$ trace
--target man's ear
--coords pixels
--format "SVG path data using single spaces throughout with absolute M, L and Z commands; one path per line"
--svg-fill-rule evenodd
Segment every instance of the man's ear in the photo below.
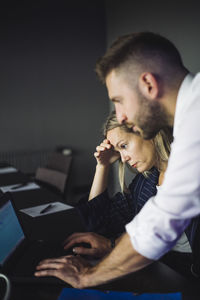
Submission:
M 159 87 L 158 82 L 156 78 L 152 73 L 146 72 L 144 73 L 142 73 L 139 78 L 139 89 L 141 93 L 142 93 L 144 97 L 150 100 L 153 100 L 157 98 L 159 94 Z

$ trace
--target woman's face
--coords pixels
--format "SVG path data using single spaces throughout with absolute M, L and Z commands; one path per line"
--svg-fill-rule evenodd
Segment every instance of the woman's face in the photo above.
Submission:
M 156 157 L 155 148 L 152 140 L 144 140 L 139 136 L 133 133 L 128 133 L 118 127 L 111 130 L 107 132 L 107 138 L 113 146 L 115 150 L 119 152 L 121 157 L 122 162 L 127 162 L 131 167 L 136 168 L 138 172 L 142 172 L 150 170 L 154 165 L 155 167 Z

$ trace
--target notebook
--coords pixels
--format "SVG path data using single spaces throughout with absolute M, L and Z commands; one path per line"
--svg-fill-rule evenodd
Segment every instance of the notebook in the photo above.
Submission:
M 9 276 L 10 279 L 14 281 L 26 281 L 49 282 L 62 283 L 62 281 L 56 278 L 50 277 L 37 278 L 33 275 L 37 264 L 43 259 L 51 257 L 57 257 L 65 255 L 72 254 L 72 252 L 64 250 L 62 246 L 57 243 L 48 242 L 39 240 L 37 241 L 30 241 L 25 235 L 14 208 L 11 193 L 6 193 L 0 197 L 0 201 L 0 271 Z

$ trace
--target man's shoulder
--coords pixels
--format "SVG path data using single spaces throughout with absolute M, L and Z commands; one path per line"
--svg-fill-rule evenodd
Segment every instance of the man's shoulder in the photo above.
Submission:
M 196 90 L 197 88 L 200 94 L 200 72 L 199 72 L 195 74 L 193 78 L 191 86 L 193 92 L 194 88 L 195 88 Z

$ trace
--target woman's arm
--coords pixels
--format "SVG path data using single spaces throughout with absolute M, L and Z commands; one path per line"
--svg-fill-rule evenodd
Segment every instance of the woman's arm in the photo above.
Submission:
M 107 188 L 108 178 L 110 166 L 103 166 L 97 163 L 96 168 L 96 169 L 93 181 L 90 192 L 88 201 L 92 200 L 94 198 L 100 194 Z
M 88 201 L 89 201 L 103 192 L 107 187 L 108 181 L 108 177 L 110 166 L 113 163 L 120 157 L 119 153 L 115 151 L 109 141 L 109 140 L 105 139 L 98 147 L 97 145 L 96 151 L 94 154 L 95 157 L 97 162 L 96 169 L 92 185 L 90 192 Z

